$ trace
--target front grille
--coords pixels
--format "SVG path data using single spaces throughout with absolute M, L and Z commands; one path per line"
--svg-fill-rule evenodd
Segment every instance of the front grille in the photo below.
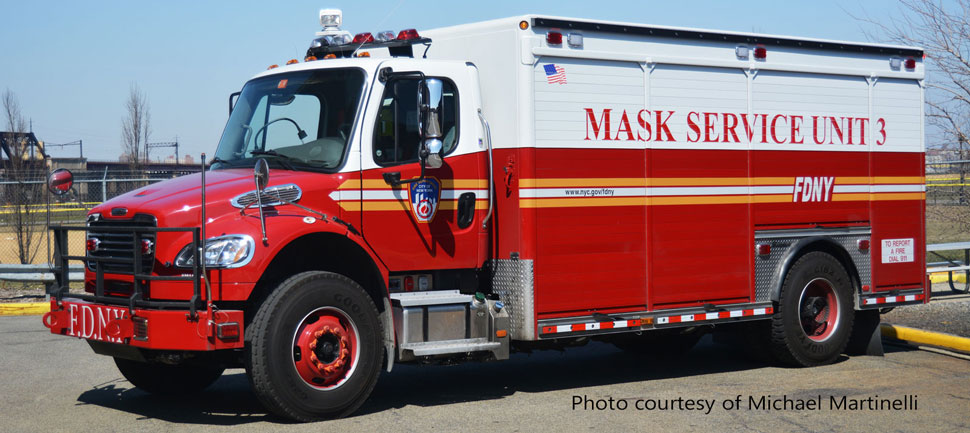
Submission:
M 290 202 L 296 202 L 302 197 L 302 191 L 296 184 L 287 184 L 285 185 L 275 186 L 264 189 L 261 195 L 262 204 L 264 207 L 271 206 L 275 206 L 283 204 L 277 197 L 279 197 Z M 236 197 L 231 200 L 231 204 L 238 208 L 243 208 L 251 205 L 255 205 L 257 200 L 256 191 L 251 191 Z
M 150 253 L 142 255 L 142 266 L 138 273 L 149 274 L 153 267 L 156 236 L 154 232 L 138 232 L 120 229 L 119 230 L 99 229 L 99 227 L 156 227 L 156 218 L 146 215 L 140 214 L 131 219 L 123 220 L 103 220 L 89 222 L 87 238 L 99 240 L 97 251 L 88 251 L 87 256 L 125 259 L 129 261 L 133 259 L 133 249 L 136 245 L 134 237 L 139 236 L 137 246 L 140 250 L 141 240 L 147 240 L 153 244 Z M 105 273 L 131 273 L 133 265 L 128 263 L 118 263 L 102 262 L 102 268 Z M 95 262 L 87 262 L 88 270 L 95 271 Z

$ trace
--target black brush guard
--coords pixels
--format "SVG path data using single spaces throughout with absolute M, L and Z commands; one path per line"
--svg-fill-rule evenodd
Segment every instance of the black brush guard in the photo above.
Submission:
M 201 229 L 197 227 L 183 228 L 161 228 L 149 226 L 99 226 L 95 227 L 50 225 L 54 240 L 54 259 L 53 272 L 56 284 L 51 288 L 49 294 L 59 302 L 66 296 L 95 303 L 128 306 L 130 315 L 134 315 L 134 308 L 177 309 L 189 310 L 189 318 L 196 318 L 198 309 L 202 307 L 201 284 L 201 267 L 199 253 Z M 192 275 L 182 276 L 157 276 L 142 272 L 144 258 L 141 253 L 140 233 L 191 232 L 193 257 Z M 100 233 L 132 234 L 132 258 L 112 257 L 99 257 L 90 255 L 76 256 L 68 254 L 68 235 L 70 231 L 83 231 L 87 240 L 87 233 L 92 227 Z M 144 299 L 143 281 L 191 281 L 193 285 L 193 295 L 189 301 L 156 301 Z M 69 264 L 70 260 L 81 261 L 88 270 L 90 262 L 94 264 L 95 280 L 95 294 L 69 294 Z M 104 263 L 113 263 L 129 265 L 127 270 L 111 270 L 110 275 L 130 275 L 133 279 L 132 293 L 129 297 L 109 296 L 104 295 Z

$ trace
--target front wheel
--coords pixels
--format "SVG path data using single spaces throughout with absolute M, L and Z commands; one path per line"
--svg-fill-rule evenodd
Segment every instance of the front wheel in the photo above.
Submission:
M 853 293 L 851 279 L 841 264 L 832 256 L 822 252 L 811 252 L 801 257 L 791 268 L 785 278 L 781 291 L 780 300 L 771 321 L 771 349 L 776 358 L 787 364 L 797 366 L 813 366 L 831 363 L 842 353 L 850 337 L 854 316 L 852 297 Z
M 256 395 L 270 411 L 280 416 L 301 421 L 310 421 L 340 417 L 350 414 L 366 400 L 376 383 L 381 364 L 383 350 L 378 312 L 369 295 L 357 284 L 344 276 L 327 272 L 305 272 L 287 279 L 261 305 L 252 323 L 248 348 L 247 369 Z

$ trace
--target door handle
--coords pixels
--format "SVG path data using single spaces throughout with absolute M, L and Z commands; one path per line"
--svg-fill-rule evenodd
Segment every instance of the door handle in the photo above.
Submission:
M 474 219 L 475 204 L 476 198 L 475 194 L 470 192 L 462 193 L 459 198 L 457 206 L 458 210 L 458 214 L 456 220 L 458 227 L 463 229 L 469 227 Z

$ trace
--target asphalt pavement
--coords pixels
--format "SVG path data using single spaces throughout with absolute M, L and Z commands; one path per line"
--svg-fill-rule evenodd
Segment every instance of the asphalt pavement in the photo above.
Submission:
M 566 350 L 515 354 L 510 361 L 442 366 L 399 365 L 382 377 L 369 401 L 350 418 L 307 425 L 288 423 L 267 415 L 255 398 L 242 370 L 230 370 L 210 388 L 194 396 L 161 399 L 135 389 L 119 375 L 110 358 L 95 355 L 82 340 L 48 334 L 37 316 L 0 318 L 0 423 L 5 431 L 252 431 L 597 431 L 903 431 L 970 431 L 970 360 L 888 345 L 885 357 L 843 357 L 833 365 L 803 369 L 775 367 L 753 360 L 741 349 L 704 340 L 682 360 L 654 361 L 625 353 L 601 342 Z

